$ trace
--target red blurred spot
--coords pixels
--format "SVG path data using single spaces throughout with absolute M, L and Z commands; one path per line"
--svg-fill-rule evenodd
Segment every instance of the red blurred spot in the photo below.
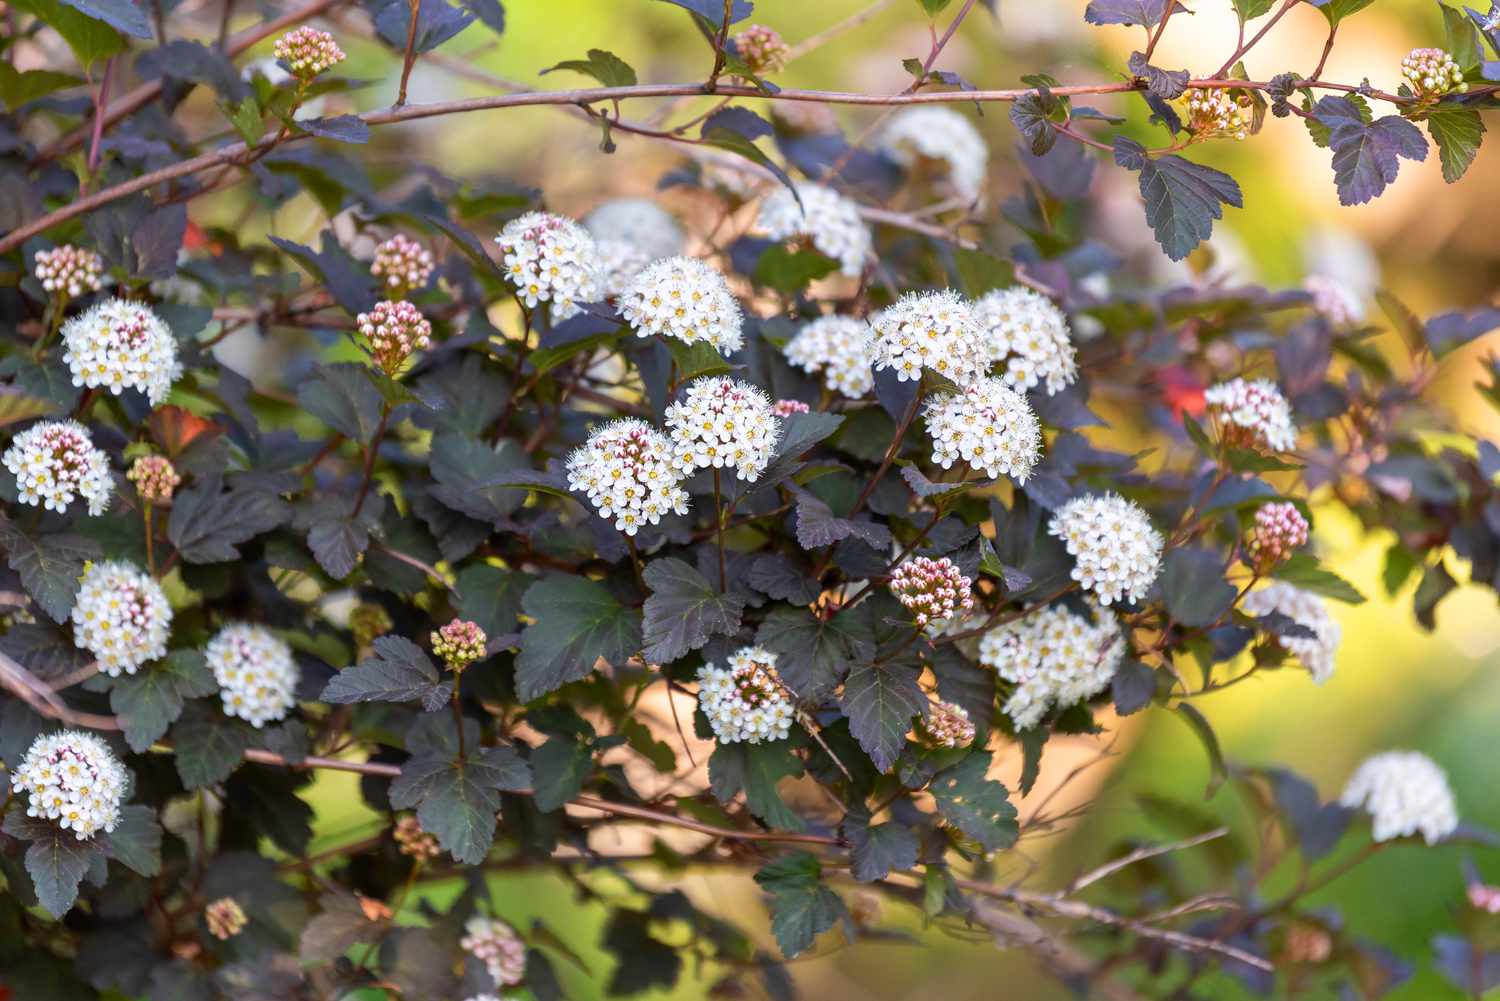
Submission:
M 1206 408 L 1204 396 L 1206 385 L 1194 373 L 1180 366 L 1171 366 L 1158 371 L 1156 378 L 1164 402 L 1172 411 L 1175 417 L 1179 418 L 1185 413 L 1196 418 L 1201 416 Z
M 168 457 L 176 458 L 199 437 L 208 434 L 221 434 L 224 430 L 213 422 L 199 417 L 180 407 L 173 405 L 167 405 L 156 409 L 148 419 L 148 425 L 154 437 Z

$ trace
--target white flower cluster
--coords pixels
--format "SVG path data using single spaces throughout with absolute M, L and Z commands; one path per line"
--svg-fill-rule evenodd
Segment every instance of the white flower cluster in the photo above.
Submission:
M 948 185 L 956 196 L 970 202 L 976 201 L 982 196 L 988 165 L 989 153 L 987 145 L 972 124 L 961 114 L 951 109 L 937 106 L 918 106 L 903 110 L 892 116 L 879 138 L 879 149 L 897 163 L 908 168 L 922 168 L 925 162 L 943 164 Z
M 743 647 L 728 658 L 726 667 L 721 668 L 710 662 L 698 670 L 699 705 L 721 743 L 763 743 L 787 738 L 795 715 L 794 705 L 776 670 L 777 655 L 760 647 Z
M 1334 673 L 1338 648 L 1341 640 L 1341 626 L 1330 616 L 1322 597 L 1281 581 L 1275 581 L 1247 595 L 1241 604 L 1245 613 L 1259 617 L 1276 611 L 1315 633 L 1314 637 L 1292 636 L 1276 636 L 1276 642 L 1288 652 L 1295 656 L 1310 673 L 1314 682 L 1320 685 L 1327 681 Z
M 983 374 L 987 366 L 982 332 L 968 303 L 952 290 L 908 294 L 870 319 L 875 335 L 875 369 L 893 369 L 900 381 L 920 380 L 924 369 L 948 378 L 961 386 L 971 383 Z
M 1078 372 L 1075 349 L 1066 315 L 1047 298 L 1023 285 L 989 292 L 973 304 L 974 317 L 983 333 L 983 345 L 990 365 L 1004 364 L 1003 378 L 1016 391 L 1023 393 L 1038 385 L 1044 385 L 1048 395 L 1054 395 L 1076 380 Z
M 1237 378 L 1210 388 L 1203 394 L 1210 413 L 1219 424 L 1229 444 L 1239 448 L 1258 444 L 1275 452 L 1290 452 L 1296 448 L 1297 430 L 1292 420 L 1290 407 L 1275 383 L 1268 379 L 1248 380 Z
M 403 299 L 408 292 L 419 290 L 426 286 L 435 268 L 432 252 L 420 243 L 402 234 L 398 233 L 378 245 L 371 266 L 371 275 L 381 280 L 389 296 L 394 299 Z
M 917 625 L 935 633 L 948 621 L 973 608 L 971 579 L 962 574 L 958 566 L 946 557 L 940 559 L 918 556 L 905 561 L 892 572 L 888 584 L 891 593 L 907 609 L 912 612 Z
M 1123 599 L 1138 601 L 1144 598 L 1160 571 L 1164 539 L 1152 526 L 1147 513 L 1138 505 L 1114 493 L 1076 497 L 1060 507 L 1049 521 L 1048 532 L 1062 540 L 1075 563 L 1071 576 L 1107 606 Z
M 507 223 L 495 239 L 502 250 L 505 273 L 529 309 L 542 301 L 550 302 L 550 315 L 555 320 L 563 320 L 580 313 L 580 304 L 597 300 L 603 292 L 603 277 L 596 247 L 587 230 L 566 217 L 544 212 L 529 212 Z
M 857 318 L 840 315 L 827 315 L 819 318 L 803 326 L 786 345 L 784 351 L 788 361 L 809 374 L 822 373 L 825 387 L 852 399 L 862 397 L 873 388 L 873 366 L 875 358 L 875 335 L 869 324 Z
M 982 638 L 979 649 L 979 661 L 1016 686 L 1003 708 L 1020 730 L 1033 726 L 1053 707 L 1065 708 L 1099 693 L 1110 685 L 1126 650 L 1115 614 L 1095 605 L 1092 620 L 1071 611 L 1061 604 L 1047 607 L 1024 618 L 993 629 Z
M 1402 61 L 1402 76 L 1417 95 L 1425 97 L 1438 96 L 1454 91 L 1465 93 L 1468 88 L 1463 77 L 1463 71 L 1451 54 L 1441 48 L 1419 47 L 1412 50 Z
M 1188 90 L 1184 98 L 1188 112 L 1188 128 L 1197 137 L 1231 137 L 1237 140 L 1245 140 L 1251 124 L 1244 111 L 1227 89 L 1193 88 Z
M 1428 845 L 1443 840 L 1458 828 L 1456 804 L 1445 773 L 1431 758 L 1415 751 L 1387 751 L 1368 758 L 1356 769 L 1342 793 L 1339 804 L 1350 809 L 1364 808 L 1373 818 L 1372 836 L 1377 843 L 1421 832 Z
M 100 671 L 112 677 L 135 673 L 142 665 L 165 655 L 174 613 L 163 589 L 151 576 L 122 561 L 90 564 L 82 576 L 71 616 L 77 646 L 90 652 L 98 661 Z
M 772 403 L 764 392 L 751 384 L 726 377 L 702 377 L 687 386 L 680 399 L 666 408 L 664 421 L 673 446 L 673 462 L 684 476 L 705 468 L 732 468 L 740 480 L 754 483 L 770 461 L 781 434 L 781 423 L 772 411 Z
M 801 237 L 809 239 L 816 250 L 839 263 L 841 273 L 850 276 L 859 276 L 871 254 L 872 236 L 855 203 L 827 186 L 803 182 L 796 185 L 796 197 L 786 186 L 779 186 L 765 199 L 760 208 L 758 224 L 774 240 L 789 240 Z
M 933 462 L 947 470 L 960 461 L 992 478 L 1008 475 L 1018 483 L 1025 484 L 1041 453 L 1041 432 L 1039 422 L 1026 400 L 998 377 L 985 377 L 958 393 L 941 394 L 929 400 L 926 411 L 927 431 L 933 442 Z
M 627 418 L 609 423 L 593 432 L 587 442 L 569 455 L 566 464 L 570 489 L 584 491 L 603 519 L 613 518 L 617 529 L 633 537 L 644 524 L 656 525 L 668 512 L 686 514 L 689 496 L 681 485 L 682 475 L 674 464 L 672 444 L 664 435 L 639 419 Z
M 163 402 L 181 371 L 175 338 L 166 323 L 147 306 L 116 298 L 96 305 L 65 323 L 61 329 L 66 347 L 64 358 L 72 373 L 74 386 L 105 387 L 118 396 L 126 387 L 141 390 L 153 406 Z
M 675 338 L 687 344 L 706 341 L 725 355 L 737 351 L 743 342 L 741 310 L 722 275 L 706 263 L 690 257 L 672 257 L 655 261 L 643 269 L 631 283 L 621 300 L 621 312 L 641 338 L 656 335 Z
M 343 61 L 347 57 L 330 33 L 304 25 L 296 28 L 277 39 L 272 48 L 276 59 L 284 63 L 293 76 L 305 82 Z
M 966 710 L 953 703 L 938 701 L 929 706 L 929 715 L 918 723 L 918 734 L 931 746 L 952 749 L 969 745 L 974 740 L 976 729 Z
M 680 254 L 684 245 L 684 232 L 671 215 L 647 199 L 625 198 L 604 202 L 584 217 L 583 224 L 594 239 L 604 279 L 605 293 L 611 296 L 622 295 L 639 272 L 651 261 Z
M 87 840 L 100 830 L 113 831 L 119 819 L 121 802 L 127 791 L 127 772 L 106 744 L 94 735 L 77 731 L 62 731 L 40 736 L 33 741 L 19 768 L 13 772 L 11 782 L 14 788 L 28 793 L 27 816 L 54 821 L 64 830 L 72 830 L 78 840 Z
M 39 423 L 16 435 L 1 461 L 16 478 L 20 503 L 64 513 L 77 497 L 87 501 L 89 515 L 98 516 L 108 509 L 114 488 L 105 451 L 94 446 L 88 430 L 82 425 L 71 421 Z
M 46 292 L 59 293 L 65 298 L 74 298 L 101 288 L 102 261 L 98 254 L 89 250 L 70 245 L 63 245 L 50 250 L 37 251 L 34 257 L 34 276 Z
M 267 722 L 283 719 L 295 702 L 295 691 L 299 678 L 299 670 L 287 644 L 264 627 L 251 624 L 237 623 L 223 627 L 207 644 L 205 655 L 220 687 L 223 707 L 226 714 L 243 718 L 259 729 Z
M 465 935 L 460 941 L 460 946 L 484 964 L 492 980 L 501 987 L 513 986 L 524 981 L 526 965 L 526 945 L 512 927 L 500 919 L 476 915 L 468 920 L 465 926 Z
M 1313 308 L 1322 315 L 1334 326 L 1351 326 L 1361 321 L 1365 315 L 1363 306 L 1344 284 L 1325 275 L 1313 274 L 1304 279 L 1303 289 L 1311 295 Z

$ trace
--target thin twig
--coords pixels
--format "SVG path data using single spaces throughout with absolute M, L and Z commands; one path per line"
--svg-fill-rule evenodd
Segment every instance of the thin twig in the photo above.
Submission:
M 400 80 L 398 94 L 395 106 L 400 107 L 406 104 L 408 83 L 416 58 L 415 48 L 421 0 L 409 0 L 409 21 L 404 53 L 402 74 Z
M 1225 836 L 1230 829 L 1222 826 L 1193 837 L 1160 845 L 1144 846 L 1078 877 L 1069 884 L 1065 892 L 1069 896 L 1139 861 L 1199 845 Z

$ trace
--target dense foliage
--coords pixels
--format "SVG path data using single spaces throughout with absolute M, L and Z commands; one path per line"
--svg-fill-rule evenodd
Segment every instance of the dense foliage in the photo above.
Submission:
M 1365 599 L 1316 555 L 1314 510 L 1344 508 L 1371 532 L 1394 530 L 1383 581 L 1392 593 L 1417 576 L 1415 617 L 1429 628 L 1462 563 L 1475 583 L 1500 589 L 1500 450 L 1468 436 L 1422 394 L 1450 352 L 1500 324 L 1500 310 L 1470 307 L 1423 319 L 1383 292 L 1380 317 L 1326 276 L 1291 291 L 1216 283 L 1142 286 L 1092 234 L 1097 173 L 1137 174 L 1145 222 L 1168 258 L 1198 260 L 1215 222 L 1245 201 L 1234 177 L 1183 155 L 1201 143 L 1253 138 L 1267 114 L 1304 120 L 1348 206 L 1374 199 L 1433 147 L 1453 182 L 1475 157 L 1500 81 L 1500 13 L 1440 7 L 1447 37 L 1374 77 L 1402 80 L 1393 92 L 1288 71 L 1254 80 L 1243 60 L 1297 1 L 1235 0 L 1241 43 L 1211 76 L 1151 63 L 1181 7 L 1170 0 L 1093 0 L 1088 22 L 1144 30 L 1120 83 L 1061 82 L 1037 70 L 1018 91 L 981 91 L 939 65 L 974 1 L 919 0 L 933 37 L 903 94 L 859 96 L 777 88 L 789 47 L 740 0 L 672 0 L 702 33 L 705 78 L 643 85 L 625 57 L 600 49 L 540 72 L 592 79 L 587 90 L 506 93 L 443 105 L 405 103 L 412 65 L 465 29 L 505 31 L 497 0 L 312 1 L 230 34 L 231 12 L 120 0 L 13 0 L 0 65 L 0 268 L 4 632 L 0 636 L 0 995 L 30 1001 L 103 997 L 181 1000 L 564 997 L 578 945 L 545 925 L 510 927 L 486 873 L 537 867 L 611 911 L 602 938 L 615 963 L 580 980 L 613 997 L 691 982 L 698 995 L 794 997 L 787 960 L 842 939 L 880 938 L 899 911 L 1034 954 L 1046 970 L 1112 997 L 1293 993 L 1313 985 L 1379 998 L 1411 969 L 1303 898 L 1385 844 L 1496 843 L 1470 824 L 1429 758 L 1399 749 L 1368 760 L 1333 803 L 1295 773 L 1226 763 L 1197 698 L 1268 671 L 1335 672 L 1340 629 L 1325 604 Z M 1202 737 L 1210 797 L 1238 795 L 1263 824 L 1259 843 L 1229 842 L 1189 789 L 1165 812 L 1184 838 L 1085 861 L 1059 889 L 996 876 L 996 860 L 1072 819 L 1031 792 L 1054 735 L 1091 734 L 1139 712 Z M 376 135 L 409 120 L 529 104 L 556 104 L 560 126 L 600 129 L 599 172 L 623 137 L 671 144 L 683 157 L 658 190 L 698 206 L 691 224 L 644 200 L 608 202 L 580 222 L 547 212 L 547 194 L 491 178 L 452 179 Z M 1500 983 L 1495 889 L 1478 882 L 1432 962 L 1466 993 Z M 382 827 L 310 857 L 313 782 L 349 771 Z M 752 873 L 770 917 L 702 910 L 670 878 L 697 866 Z M 1026 183 L 996 191 L 968 111 L 1007 103 Z M 344 78 L 341 38 L 302 23 L 334 14 L 388 46 L 388 79 Z M 1151 149 L 1081 99 L 1106 92 L 1147 103 L 1162 145 Z M 255 188 L 238 226 L 200 225 L 189 206 L 241 184 Z M 256 219 L 301 198 L 314 244 L 260 234 Z M 253 382 L 215 349 L 232 336 L 268 353 Z M 864 134 L 844 136 L 826 107 L 874 103 Z M 398 100 L 387 110 L 325 115 L 365 87 Z M 1308 0 L 1337 28 L 1372 0 Z M 624 823 L 646 834 L 628 854 L 602 833 Z M 1019 747 L 1019 782 L 997 779 L 996 755 Z M 1391 327 L 1403 337 L 1404 358 L 1371 347 Z M 654 118 L 625 117 L 644 98 L 667 99 Z M 259 45 L 273 57 L 244 71 L 233 60 Z

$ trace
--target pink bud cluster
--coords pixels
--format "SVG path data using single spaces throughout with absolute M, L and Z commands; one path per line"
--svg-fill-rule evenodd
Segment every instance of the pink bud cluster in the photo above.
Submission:
M 970 579 L 962 574 L 956 564 L 947 558 L 914 557 L 902 563 L 893 573 L 889 582 L 890 590 L 901 604 L 914 613 L 916 625 L 926 627 L 951 619 L 961 611 L 967 612 L 973 605 Z
M 171 502 L 176 487 L 181 484 L 181 479 L 170 460 L 161 455 L 145 455 L 136 459 L 127 473 L 127 478 L 134 483 L 142 501 L 147 504 L 165 504 Z
M 975 739 L 976 729 L 966 710 L 952 703 L 937 701 L 931 705 L 928 717 L 920 722 L 920 734 L 931 746 L 953 749 L 969 745 Z
M 419 860 L 427 860 L 437 857 L 441 850 L 435 837 L 430 833 L 425 831 L 415 816 L 408 815 L 398 818 L 393 831 L 393 837 L 401 854 Z
M 448 669 L 457 674 L 485 655 L 487 635 L 476 623 L 456 618 L 432 633 L 430 637 L 434 653 L 444 660 Z
M 63 245 L 51 250 L 39 251 L 34 256 L 34 274 L 44 290 L 65 299 L 75 298 L 91 291 L 98 291 L 101 287 L 102 261 L 97 253 L 71 245 Z
M 360 313 L 357 317 L 357 330 L 367 340 L 372 357 L 378 366 L 389 375 L 395 374 L 415 351 L 428 347 L 431 341 L 432 327 L 417 307 L 408 301 L 380 301 L 369 313 Z
M 435 268 L 433 254 L 419 242 L 399 233 L 378 245 L 371 267 L 371 274 L 380 280 L 392 298 L 399 299 L 410 293 L 425 287 Z
M 330 33 L 304 25 L 297 28 L 280 37 L 274 44 L 274 58 L 284 63 L 291 74 L 301 82 L 306 83 L 328 69 L 344 61 L 346 55 Z
M 1279 502 L 1264 505 L 1257 509 L 1246 545 L 1252 564 L 1265 570 L 1288 558 L 1294 550 L 1306 544 L 1309 534 L 1309 524 L 1292 502 Z
M 210 933 L 220 940 L 227 940 L 239 934 L 247 924 L 247 917 L 243 909 L 233 897 L 222 897 L 208 904 L 205 909 L 204 917 Z
M 811 412 L 809 405 L 801 401 L 792 399 L 779 399 L 772 405 L 772 411 L 775 416 L 786 418 L 794 414 Z
M 754 74 L 777 73 L 784 68 L 789 48 L 779 32 L 769 27 L 760 25 L 751 25 L 734 37 L 733 41 L 736 53 Z
M 526 958 L 526 946 L 511 926 L 500 919 L 475 916 L 465 924 L 466 935 L 460 940 L 460 946 L 484 964 L 487 971 L 496 984 L 502 987 L 517 985 L 525 978 Z

